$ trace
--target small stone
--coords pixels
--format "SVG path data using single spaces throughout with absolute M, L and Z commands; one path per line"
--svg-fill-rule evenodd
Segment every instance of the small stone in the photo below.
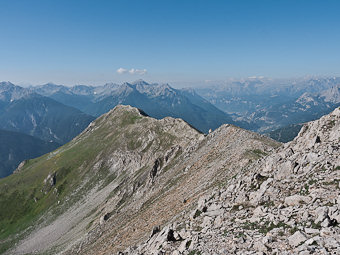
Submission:
M 273 237 L 269 235 L 265 236 L 262 240 L 262 243 L 265 244 L 267 244 L 273 242 Z
M 320 231 L 317 229 L 310 228 L 306 228 L 304 229 L 306 234 L 319 234 Z
M 212 222 L 212 218 L 208 216 L 205 216 L 203 219 L 203 221 L 201 225 L 203 227 L 207 227 L 211 226 Z
M 176 241 L 183 240 L 183 239 L 180 234 L 176 231 L 174 231 L 174 239 L 175 237 Z
M 287 197 L 285 199 L 285 204 L 289 206 L 294 206 L 299 205 L 303 203 L 309 204 L 308 203 L 310 202 L 311 198 L 307 196 L 295 195 Z
M 330 237 L 329 238 L 325 238 L 324 240 L 325 244 L 325 247 L 332 248 L 332 249 L 336 248 L 340 246 L 340 243 L 335 240 L 334 238 Z
M 304 243 L 309 246 L 315 243 L 315 242 L 314 238 L 311 238 L 309 239 Z
M 312 254 L 307 250 L 302 250 L 304 251 L 300 251 L 299 254 L 300 255 L 307 255 Z
M 189 246 L 191 242 L 192 241 L 183 240 L 185 241 L 182 241 L 178 249 L 179 252 L 182 253 L 186 250 L 187 246 Z
M 206 208 L 206 198 L 207 197 L 203 196 L 199 198 L 197 208 L 198 210 L 202 211 L 205 206 Z
M 328 207 L 320 207 L 315 210 L 316 217 L 315 224 L 317 224 L 323 222 L 324 220 L 328 215 Z
M 253 246 L 253 248 L 257 251 L 263 252 L 267 252 L 268 249 L 267 248 L 262 242 L 256 241 Z
M 320 230 L 320 236 L 323 237 L 327 237 L 332 236 L 333 233 L 332 232 L 329 228 L 324 228 Z
M 299 231 L 298 231 L 293 234 L 293 235 L 288 238 L 289 243 L 292 247 L 296 247 L 298 246 L 307 240 L 306 236 L 303 233 Z
M 216 227 L 221 226 L 221 225 L 223 221 L 222 217 L 220 215 L 216 217 L 214 223 L 214 224 Z
M 158 226 L 154 226 L 150 235 L 150 238 L 154 236 L 156 233 L 160 232 L 160 227 Z
M 325 228 L 326 227 L 330 226 L 331 224 L 330 219 L 329 218 L 325 218 L 321 224 L 321 226 Z

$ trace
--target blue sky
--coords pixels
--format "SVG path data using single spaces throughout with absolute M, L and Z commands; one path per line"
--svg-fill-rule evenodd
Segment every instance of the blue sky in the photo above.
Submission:
M 265 0 L 234 1 L 212 0 L 156 0 L 115 0 L 110 1 L 84 0 L 60 0 L 56 1 L 44 0 L 0 0 L 0 80 L 7 80 L 17 83 L 43 84 L 50 81 L 69 85 L 74 84 L 101 84 L 107 82 L 131 81 L 142 78 L 148 81 L 161 82 L 221 80 L 231 77 L 264 76 L 278 78 L 312 75 L 340 75 L 340 1 L 287 0 L 283 1 Z M 121 73 L 116 72 L 120 67 Z

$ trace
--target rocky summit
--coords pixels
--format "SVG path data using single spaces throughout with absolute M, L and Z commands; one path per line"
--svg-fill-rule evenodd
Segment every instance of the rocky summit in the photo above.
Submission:
M 13 254 L 214 254 L 340 254 L 340 231 L 338 223 L 340 219 L 340 145 L 340 108 L 318 120 L 304 125 L 298 136 L 291 143 L 281 144 L 267 137 L 230 125 L 224 125 L 208 135 L 204 135 L 180 119 L 168 118 L 157 120 L 149 117 L 137 108 L 119 105 L 90 124 L 82 133 L 67 144 L 54 151 L 39 158 L 24 162 L 14 174 L 0 181 L 0 208 L 7 208 L 0 210 L 0 253 Z
M 144 243 L 126 250 L 124 254 L 304 254 L 340 254 L 340 146 L 340 107 L 336 110 L 316 121 L 308 123 L 304 126 L 295 140 L 280 147 L 273 153 L 250 165 L 241 171 L 221 188 L 215 188 L 213 192 L 200 197 L 194 209 L 180 219 L 169 224 L 154 234 Z

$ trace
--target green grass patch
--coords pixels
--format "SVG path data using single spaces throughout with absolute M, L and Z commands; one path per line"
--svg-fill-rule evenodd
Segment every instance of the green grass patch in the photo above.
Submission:
M 197 250 L 193 250 L 189 252 L 188 255 L 201 255 L 201 252 Z
M 243 223 L 242 228 L 246 230 L 257 230 L 259 233 L 266 234 L 272 230 L 278 228 L 280 228 L 287 229 L 291 227 L 283 222 L 279 222 L 276 224 L 272 222 L 268 221 L 262 222 L 250 222 L 246 221 L 248 222 Z
M 309 194 L 309 186 L 306 182 L 306 184 L 304 184 L 304 186 L 300 188 L 299 194 L 301 195 L 305 195 L 304 196 Z
M 198 208 L 195 212 L 194 216 L 193 217 L 194 219 L 200 216 L 202 212 L 202 210 L 201 212 Z
M 249 158 L 256 160 L 261 158 L 267 155 L 267 153 L 259 149 L 255 149 L 253 150 L 248 150 L 245 152 L 245 156 L 247 156 Z

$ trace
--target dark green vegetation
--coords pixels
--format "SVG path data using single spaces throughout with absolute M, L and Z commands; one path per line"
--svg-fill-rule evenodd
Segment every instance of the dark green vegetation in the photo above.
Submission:
M 21 161 L 34 158 L 42 155 L 55 149 L 61 145 L 54 142 L 47 142 L 39 139 L 35 137 L 20 133 L 10 131 L 0 130 L 0 178 L 4 177 L 12 173 L 13 169 L 14 171 Z
M 285 143 L 293 140 L 298 134 L 301 129 L 302 125 L 303 124 L 293 124 L 288 126 L 287 126 L 267 133 L 268 136 L 277 141 Z
M 189 255 L 201 255 L 201 252 L 196 250 L 193 250 L 189 252 Z

